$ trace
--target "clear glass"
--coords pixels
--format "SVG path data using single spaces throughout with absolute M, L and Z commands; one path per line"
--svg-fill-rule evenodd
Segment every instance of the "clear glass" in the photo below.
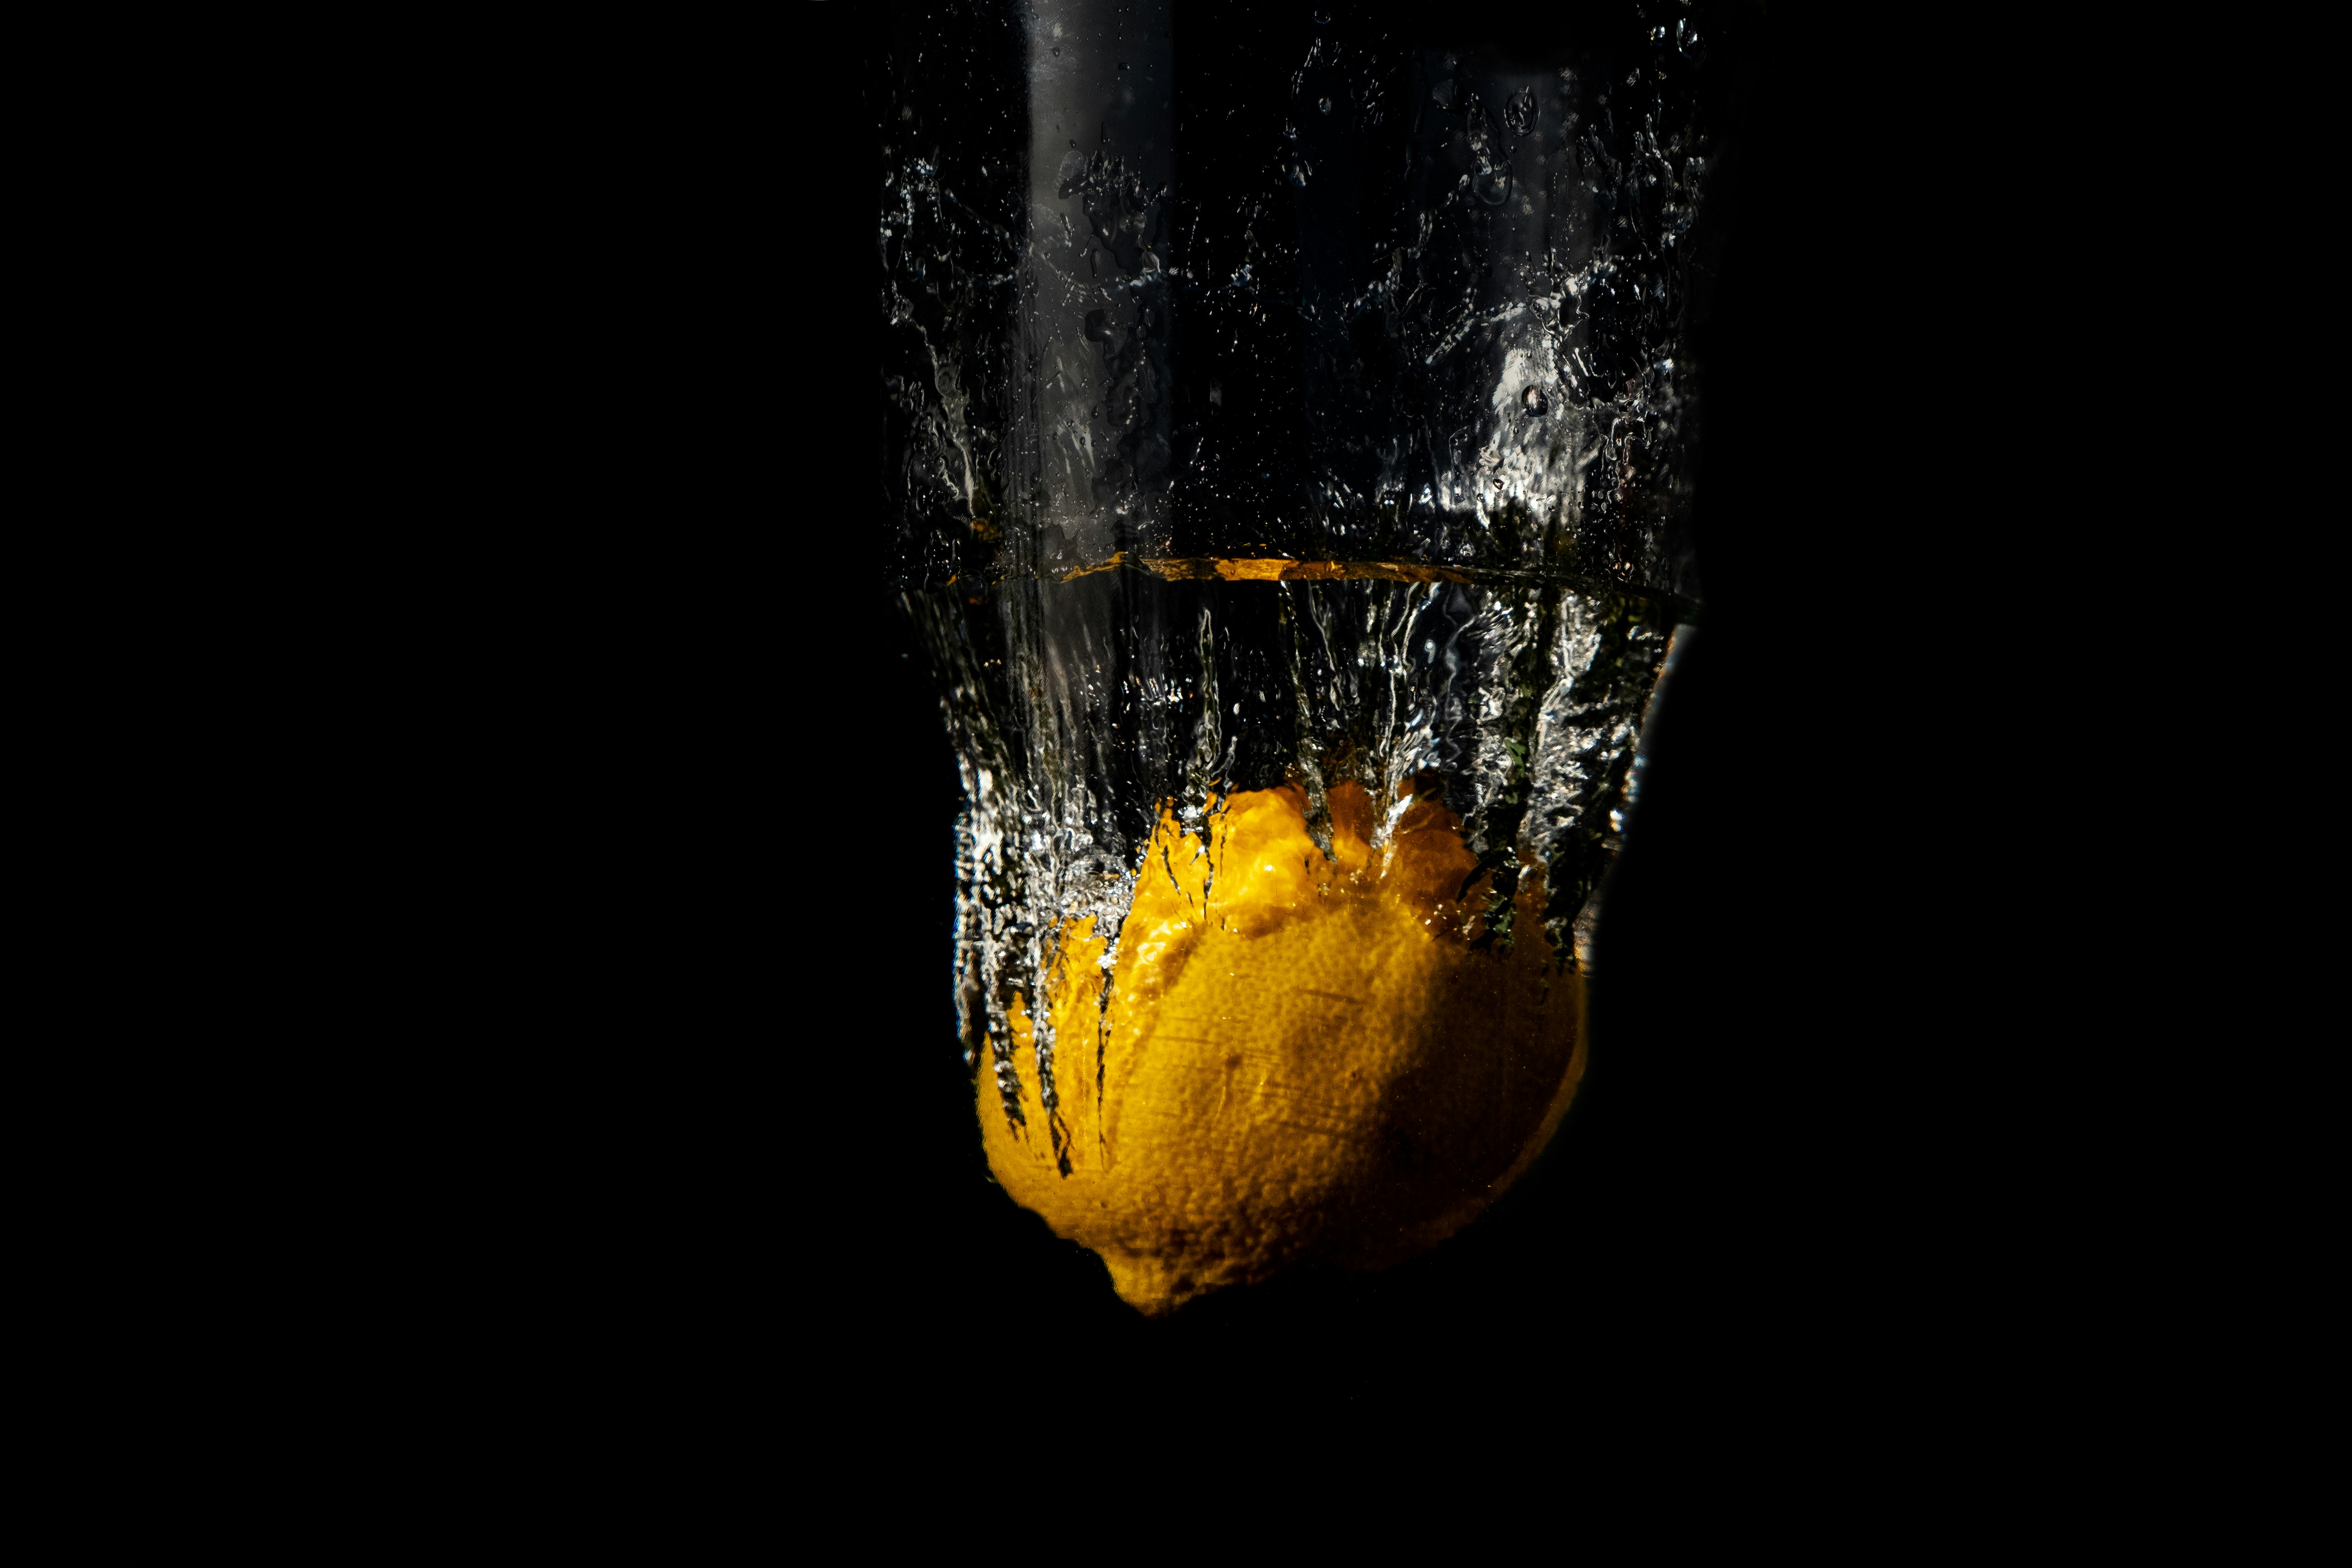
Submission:
M 1152 1265 L 1149 1237 L 1099 1245 L 1124 1295 L 1152 1310 L 1306 1257 L 1377 1265 L 1431 1243 L 1487 1204 L 1548 1139 L 1583 1063 L 1580 991 L 1600 893 L 1635 794 L 1638 731 L 1675 633 L 1699 599 L 1688 531 L 1693 404 L 1683 339 L 1709 236 L 1701 216 L 1714 158 L 1703 7 L 1633 8 L 1507 47 L 1452 45 L 1443 30 L 1290 8 L 1041 2 L 907 12 L 897 30 L 880 236 L 889 325 L 887 499 L 898 584 L 934 657 L 963 778 L 955 988 L 964 1053 L 1011 1136 L 1066 1182 L 1108 1155 L 1078 1110 L 1108 1126 L 1115 1009 L 1149 1005 L 1129 926 L 1143 879 L 1166 878 L 1211 925 L 1218 877 L 1247 901 L 1217 835 L 1235 803 L 1295 813 L 1325 910 L 1339 867 L 1397 865 L 1397 835 L 1426 827 L 1460 846 L 1430 915 L 1486 963 L 1536 964 L 1574 1015 L 1526 1085 L 1476 1092 L 1525 1100 L 1475 1154 L 1454 1160 L 1436 1196 L 1333 1177 L 1315 1203 L 1403 1217 L 1398 1247 L 1273 1210 L 1223 1215 L 1238 1234 L 1302 1233 L 1234 1268 Z M 1328 1117 L 1342 1144 L 1409 1123 L 1402 1079 Z M 1416 1036 L 1424 1055 L 1514 1049 L 1475 1006 Z M 1285 1056 L 1293 1075 L 1345 1075 L 1346 1046 Z M 1081 958 L 1102 977 L 1073 1012 L 1070 973 Z M 1234 1012 L 1270 1007 L 1268 983 L 1234 992 Z

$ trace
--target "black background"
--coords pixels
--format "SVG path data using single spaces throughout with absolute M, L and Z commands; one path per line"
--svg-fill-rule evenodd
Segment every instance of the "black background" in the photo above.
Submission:
M 532 373 L 530 462 L 547 472 L 481 595 L 481 668 L 463 679 L 481 777 L 461 784 L 484 865 L 451 921 L 481 990 L 443 1065 L 455 1089 L 451 1316 L 528 1362 L 551 1343 L 602 1346 L 603 1381 L 854 1421 L 952 1447 L 934 1407 L 1057 1423 L 1088 1386 L 1146 1415 L 1430 1416 L 1491 1409 L 1676 1411 L 1755 1391 L 1802 1401 L 1833 1379 L 1867 1385 L 1884 1346 L 1965 1359 L 1980 1336 L 1948 1331 L 1999 1292 L 1966 1259 L 1979 1213 L 2007 1181 L 2000 1131 L 1960 1130 L 1989 1092 L 1978 1058 L 2003 957 L 1979 928 L 2005 878 L 1967 805 L 2020 786 L 1983 757 L 1987 694 L 1955 678 L 1948 574 L 1968 569 L 1977 499 L 1951 482 L 1973 318 L 1940 214 L 1969 196 L 1923 85 L 1858 67 L 1856 40 L 1783 21 L 1770 31 L 1727 192 L 1736 216 L 1711 316 L 1694 336 L 1705 422 L 1696 508 L 1707 620 L 1660 716 L 1643 809 L 1619 868 L 1600 954 L 1591 1074 L 1550 1153 L 1492 1213 L 1424 1259 L 1377 1277 L 1300 1274 L 1147 1323 L 1117 1300 L 1093 1257 L 1054 1237 L 986 1181 L 947 989 L 954 773 L 929 673 L 878 583 L 872 75 L 885 14 L 803 2 L 779 33 L 677 39 L 562 93 L 562 156 L 517 159 L 488 218 L 518 237 L 497 298 L 533 325 L 511 353 Z M 1979 602 L 1969 637 L 2000 638 L 2011 606 Z

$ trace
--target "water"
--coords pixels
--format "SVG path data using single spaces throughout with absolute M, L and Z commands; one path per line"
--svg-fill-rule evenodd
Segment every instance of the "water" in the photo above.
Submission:
M 1020 578 L 975 592 L 909 590 L 905 597 L 950 685 L 946 707 L 963 774 L 965 803 L 958 828 L 957 1005 L 967 1060 L 1008 1066 L 1013 994 L 1032 997 L 1062 922 L 1091 915 L 1115 945 L 1145 844 L 1164 804 L 1192 826 L 1228 793 L 1297 783 L 1307 795 L 1310 832 L 1328 850 L 1327 792 L 1350 780 L 1381 803 L 1434 794 L 1463 818 L 1465 842 L 1495 879 L 1495 909 L 1507 911 L 1524 864 L 1544 868 L 1546 939 L 1565 954 L 1617 847 L 1640 724 L 1673 625 L 1656 599 L 1557 583 L 1426 580 L 1386 563 L 1313 563 L 1325 580 L 1257 581 L 1225 574 L 1265 569 L 1255 563 L 1153 561 L 1059 579 Z M 1050 1081 L 1050 1040 L 1040 1039 L 1041 1077 Z
M 1546 940 L 1576 963 L 1631 807 L 1636 736 L 1673 632 L 1700 597 L 1689 534 L 1694 402 L 1685 332 L 1708 270 L 1706 195 L 1717 153 L 1696 35 L 1633 17 L 1507 55 L 1444 50 L 1285 10 L 1176 46 L 1182 14 L 1165 1 L 1040 4 L 1019 9 L 943 5 L 928 20 L 920 58 L 893 62 L 879 242 L 886 321 L 890 572 L 932 652 L 963 777 L 954 984 L 966 1059 L 1008 1083 L 1013 997 L 1032 997 L 1063 921 L 1089 915 L 1115 933 L 1162 806 L 1195 822 L 1224 793 L 1297 784 L 1315 819 L 1328 791 L 1352 779 L 1379 801 L 1442 796 L 1507 901 L 1522 867 L 1541 868 Z M 1051 1110 L 1053 1039 L 1042 1024 L 1034 1048 Z

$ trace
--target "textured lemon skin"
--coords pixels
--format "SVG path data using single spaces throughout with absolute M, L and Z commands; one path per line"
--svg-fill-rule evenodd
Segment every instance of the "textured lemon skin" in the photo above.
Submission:
M 981 1074 L 979 1111 L 992 1172 L 1016 1200 L 1105 1259 L 1121 1298 L 1155 1316 L 1212 1289 L 1258 1280 L 1299 1259 L 1381 1268 L 1433 1247 L 1482 1212 L 1539 1153 L 1571 1100 L 1585 1062 L 1583 978 L 1559 963 L 1541 930 L 1539 875 L 1524 875 L 1516 902 L 1516 943 L 1481 946 L 1486 885 L 1459 896 L 1475 863 L 1445 808 L 1426 801 L 1410 806 L 1379 852 L 1371 850 L 1372 803 L 1352 784 L 1331 793 L 1334 860 L 1313 845 L 1297 788 L 1234 794 L 1210 816 L 1206 842 L 1164 816 L 1148 849 L 1103 1005 L 1105 944 L 1087 920 L 1066 926 L 1045 980 L 1058 1102 L 1051 1120 L 1040 1100 L 1027 997 L 1013 1009 L 1022 1119 L 1009 1117 L 991 1075 Z

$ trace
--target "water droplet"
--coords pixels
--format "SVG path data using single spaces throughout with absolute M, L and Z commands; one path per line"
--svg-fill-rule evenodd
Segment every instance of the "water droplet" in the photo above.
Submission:
M 1315 22 L 1318 25 L 1328 25 L 1330 20 L 1330 14 L 1328 9 L 1317 8 L 1313 14 Z
M 1526 135 L 1532 127 L 1536 111 L 1536 102 L 1532 89 L 1523 89 L 1507 101 L 1504 110 L 1505 124 L 1514 135 Z
M 1540 386 L 1532 384 L 1524 389 L 1521 400 L 1523 407 L 1532 417 L 1543 417 L 1549 413 L 1548 401 Z
M 1319 99 L 1318 105 L 1319 111 L 1327 115 L 1330 113 L 1332 109 L 1332 100 L 1328 95 Z

